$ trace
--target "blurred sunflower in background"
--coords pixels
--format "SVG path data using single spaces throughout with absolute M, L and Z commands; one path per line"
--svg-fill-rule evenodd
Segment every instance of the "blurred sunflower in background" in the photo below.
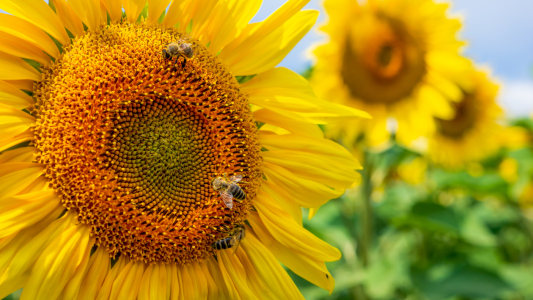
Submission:
M 437 130 L 428 140 L 428 154 L 433 162 L 444 167 L 454 169 L 464 167 L 468 163 L 478 161 L 492 154 L 502 146 L 502 138 L 504 127 L 500 123 L 503 112 L 497 103 L 497 98 L 499 86 L 493 81 L 485 71 L 471 70 L 471 74 L 473 86 L 469 92 L 465 92 L 459 102 L 454 103 L 455 109 L 455 114 L 453 118 L 448 120 L 436 118 Z
M 433 132 L 436 128 L 434 117 L 449 119 L 454 115 L 452 102 L 461 100 L 461 88 L 468 88 L 470 82 L 462 75 L 469 67 L 469 62 L 460 56 L 459 51 L 464 43 L 456 38 L 462 23 L 457 19 L 452 19 L 447 16 L 448 4 L 442 3 L 438 4 L 431 0 L 369 0 L 363 5 L 354 0 L 326 0 L 324 5 L 329 17 L 326 24 L 321 28 L 329 37 L 329 41 L 314 50 L 317 61 L 312 73 L 311 83 L 320 98 L 340 103 L 369 112 L 373 120 L 354 120 L 328 127 L 328 135 L 334 138 L 342 138 L 348 147 L 356 141 L 362 139 L 372 147 L 388 140 L 392 131 L 387 128 L 387 122 L 391 117 L 396 119 L 398 126 L 396 134 L 399 141 L 407 143 L 420 136 Z
M 360 111 L 316 99 L 307 81 L 290 70 L 275 67 L 313 25 L 318 15 L 317 11 L 300 11 L 308 1 L 289 1 L 261 23 L 248 24 L 262 1 L 173 1 L 165 12 L 170 0 L 128 1 L 77 1 L 51 0 L 49 7 L 43 0 L 0 0 L 0 8 L 12 14 L 0 14 L 0 65 L 4 71 L 0 79 L 0 152 L 0 299 L 21 287 L 23 299 L 303 299 L 299 291 L 278 261 L 306 280 L 331 292 L 335 284 L 323 261 L 339 260 L 341 253 L 303 228 L 301 207 L 315 208 L 340 195 L 357 180 L 358 162 L 341 146 L 324 138 L 318 125 L 366 115 Z M 238 184 L 247 196 L 233 199 L 233 208 L 227 207 L 211 184 L 214 177 L 244 176 Z M 228 238 L 233 249 L 218 252 L 212 245 Z M 239 245 L 235 229 L 243 227 L 247 233 Z M 181 50 L 175 53 L 167 46 L 174 42 Z

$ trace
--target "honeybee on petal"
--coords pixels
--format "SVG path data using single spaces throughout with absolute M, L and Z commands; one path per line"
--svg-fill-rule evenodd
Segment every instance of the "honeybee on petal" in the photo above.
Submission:
M 235 175 L 228 178 L 226 174 L 222 177 L 217 177 L 212 180 L 212 186 L 214 190 L 219 192 L 222 199 L 227 207 L 231 209 L 233 208 L 233 199 L 242 200 L 246 199 L 246 194 L 240 187 L 237 183 L 242 180 L 243 176 L 239 174 L 240 175 Z
M 237 224 L 233 229 L 229 231 L 227 236 L 216 241 L 211 245 L 214 249 L 218 250 L 222 250 L 226 249 L 233 248 L 233 255 L 237 249 L 239 245 L 241 240 L 245 238 L 246 231 L 245 226 L 241 224 Z
M 187 42 L 189 40 L 186 38 L 181 38 L 176 42 L 172 42 L 167 45 L 162 51 L 162 55 L 164 59 L 170 59 L 179 58 L 181 55 L 184 59 L 182 63 L 182 68 L 185 67 L 186 60 L 193 58 L 194 54 L 194 50 L 193 49 L 192 44 Z

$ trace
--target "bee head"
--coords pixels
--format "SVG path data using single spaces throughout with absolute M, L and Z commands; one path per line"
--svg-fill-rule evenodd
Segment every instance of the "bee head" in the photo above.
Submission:
M 214 190 L 218 191 L 224 188 L 227 188 L 227 184 L 226 183 L 222 177 L 215 177 L 212 181 L 211 183 Z

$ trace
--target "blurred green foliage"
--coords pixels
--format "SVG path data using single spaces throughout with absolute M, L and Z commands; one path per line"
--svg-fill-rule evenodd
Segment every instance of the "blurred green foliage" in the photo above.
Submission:
M 311 221 L 305 220 L 304 225 L 313 233 L 340 249 L 343 255 L 341 260 L 327 264 L 337 283 L 332 295 L 291 273 L 306 299 L 491 299 L 533 299 L 533 231 L 532 222 L 524 213 L 524 205 L 519 199 L 525 187 L 533 180 L 533 150 L 528 147 L 510 150 L 504 149 L 481 164 L 482 172 L 473 175 L 466 171 L 449 171 L 429 165 L 421 182 L 417 184 L 410 184 L 401 179 L 397 171 L 400 166 L 411 161 L 420 155 L 394 144 L 380 152 L 366 151 L 364 157 L 363 181 L 357 190 L 347 192 L 344 196 L 323 206 Z M 518 161 L 517 179 L 508 183 L 497 170 L 503 160 L 510 158 Z M 519 120 L 514 123 L 533 132 L 533 122 L 529 120 Z

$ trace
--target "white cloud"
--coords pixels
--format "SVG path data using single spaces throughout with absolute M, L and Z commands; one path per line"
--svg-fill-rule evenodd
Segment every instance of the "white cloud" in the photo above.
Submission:
M 509 117 L 520 117 L 531 116 L 533 112 L 533 81 L 527 80 L 521 80 L 517 81 L 508 81 L 504 82 L 500 95 L 500 99 L 499 104 L 504 108 L 506 112 Z

